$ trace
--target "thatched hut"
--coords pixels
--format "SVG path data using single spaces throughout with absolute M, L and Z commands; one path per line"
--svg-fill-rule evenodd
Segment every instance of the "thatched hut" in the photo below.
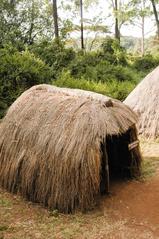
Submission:
M 97 201 L 101 192 L 109 192 L 109 181 L 113 175 L 117 175 L 121 177 L 132 177 L 140 175 L 140 168 L 141 158 L 137 139 L 135 123 L 136 123 L 136 115 L 126 106 L 123 103 L 95 93 L 78 90 L 62 89 L 47 85 L 39 85 L 31 88 L 22 94 L 12 105 L 0 125 L 0 185 L 11 192 L 15 193 L 19 192 L 24 197 L 34 202 L 38 202 L 52 209 L 56 208 L 60 211 L 65 212 L 73 211 L 77 208 L 83 210 L 91 208 Z
M 139 120 L 137 125 L 139 133 L 143 138 L 151 139 L 155 139 L 159 137 L 159 66 L 155 69 L 145 77 L 129 95 L 124 102 L 126 104 L 134 110 L 138 115 Z

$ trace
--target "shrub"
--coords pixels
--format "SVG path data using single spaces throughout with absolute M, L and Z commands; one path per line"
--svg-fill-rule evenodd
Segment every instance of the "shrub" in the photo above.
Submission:
M 44 62 L 50 66 L 51 66 L 52 70 L 54 74 L 54 78 L 56 78 L 63 68 L 66 68 L 75 58 L 75 51 L 71 48 L 65 48 L 65 46 L 63 42 L 59 41 L 47 42 L 49 41 L 44 41 L 40 43 L 33 46 L 32 46 L 31 50 L 36 56 L 41 58 Z
M 43 83 L 47 83 L 51 82 L 52 76 L 52 72 L 49 66 L 46 65 L 43 61 L 36 57 L 28 51 L 20 52 L 15 51 L 15 49 L 9 49 L 5 48 L 0 50 L 0 102 L 1 100 L 0 109 L 0 117 L 2 117 L 6 109 L 19 95 L 21 93 L 28 88 L 34 85 Z
M 135 59 L 137 60 L 135 60 L 133 65 L 135 69 L 139 70 L 140 71 L 145 71 L 150 70 L 154 68 L 159 65 L 159 57 L 153 57 L 153 56 L 149 54 L 147 55 L 143 56 L 145 57 L 139 57 Z
M 97 78 L 94 78 L 94 80 L 104 82 L 108 82 L 114 80 L 118 81 L 116 82 L 125 81 L 135 81 L 135 76 L 131 69 L 127 67 L 124 67 L 120 65 L 115 66 L 105 61 L 101 61 L 96 67 L 96 75 L 93 75 Z
M 106 95 L 120 100 L 124 100 L 130 92 L 134 89 L 135 85 L 135 83 L 130 81 L 118 82 L 115 80 L 105 83 L 100 82 L 96 82 L 84 79 L 85 78 L 76 79 L 71 76 L 69 71 L 62 73 L 60 78 L 52 83 L 55 85 L 61 87 L 75 88 L 87 90 L 92 91 Z
M 99 82 L 99 81 L 104 82 L 108 82 L 112 80 L 123 81 L 135 81 L 136 79 L 136 75 L 134 71 L 134 70 L 129 67 L 124 67 L 121 65 L 114 65 L 109 62 L 108 61 L 99 59 L 94 53 L 94 55 L 89 53 L 89 54 L 80 57 L 75 60 L 69 67 L 71 75 L 76 78 L 80 78 L 83 77 L 88 80 Z
M 54 81 L 53 84 L 57 85 L 55 86 L 64 87 L 72 88 L 83 89 L 93 91 L 97 88 L 97 84 L 95 82 L 86 80 L 84 78 L 78 79 L 76 79 L 71 76 L 69 71 L 65 71 L 67 72 L 62 72 L 62 73 L 58 80 Z
M 114 78 L 118 81 L 136 81 L 136 76 L 137 78 L 136 72 L 129 67 L 124 67 L 120 65 L 115 66 L 112 70 L 112 75 L 114 75 Z
M 109 37 L 105 39 L 101 45 L 102 52 L 101 53 L 102 58 L 103 58 L 108 61 L 112 64 L 116 64 L 125 65 L 123 66 L 127 65 L 126 52 L 126 51 L 120 44 L 118 40 L 111 38 L 109 38 Z
M 79 52 L 76 56 L 76 58 L 71 62 L 69 67 L 68 67 L 70 71 L 72 76 L 77 78 L 86 75 L 84 74 L 88 75 L 85 77 L 90 78 L 92 78 L 89 76 L 92 75 L 91 72 L 94 68 L 100 61 L 101 60 L 96 52 L 90 52 L 83 54 L 82 54 Z M 88 70 L 92 69 L 91 70 L 91 71 Z M 90 73 L 90 75 L 88 74 Z
M 115 81 L 110 82 L 106 85 L 108 85 L 109 92 L 108 90 L 108 95 L 112 97 L 122 101 L 125 100 L 125 99 L 135 87 L 137 83 L 129 81 L 118 82 L 114 80 Z

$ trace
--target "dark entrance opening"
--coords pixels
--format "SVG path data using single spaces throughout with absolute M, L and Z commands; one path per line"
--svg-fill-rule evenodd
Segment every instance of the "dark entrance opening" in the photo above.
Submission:
M 107 151 L 108 155 L 108 159 L 109 169 L 110 179 L 119 179 L 130 178 L 131 176 L 131 169 L 130 171 L 132 158 L 131 152 L 128 148 L 128 146 L 130 142 L 130 133 L 128 130 L 126 133 L 119 136 L 117 136 L 107 137 L 106 144 Z
M 109 187 L 110 181 L 125 179 L 129 179 L 135 176 L 135 173 L 139 171 L 140 163 L 140 158 L 138 154 L 138 149 L 136 150 L 137 149 L 130 150 L 129 148 L 129 144 L 135 140 L 137 139 L 137 137 L 133 129 L 129 129 L 126 133 L 116 136 L 118 135 L 111 136 L 107 136 L 105 140 L 102 144 L 101 147 L 102 152 L 101 173 L 101 177 L 100 190 L 101 194 L 105 194 L 105 193 L 109 192 Z

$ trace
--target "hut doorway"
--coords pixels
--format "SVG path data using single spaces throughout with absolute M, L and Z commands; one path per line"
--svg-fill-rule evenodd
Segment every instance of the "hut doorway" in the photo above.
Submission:
M 125 179 L 127 179 L 131 177 L 131 171 L 132 161 L 133 159 L 131 151 L 130 151 L 128 146 L 130 142 L 131 138 L 131 130 L 129 130 L 125 133 L 117 136 L 118 135 L 110 136 L 106 137 L 105 141 L 101 146 L 102 153 L 101 172 L 101 181 L 100 188 L 101 194 L 105 194 L 105 193 L 109 192 L 109 187 L 110 181 Z

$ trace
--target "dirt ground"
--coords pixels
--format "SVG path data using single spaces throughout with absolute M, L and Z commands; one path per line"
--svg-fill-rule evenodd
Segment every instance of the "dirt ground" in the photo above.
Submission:
M 1 189 L 0 192 L 0 239 L 49 239 L 159 239 L 159 143 L 146 143 L 142 142 L 142 151 L 144 158 L 145 176 L 146 174 L 145 180 L 124 182 L 113 182 L 111 186 L 111 192 L 109 196 L 103 196 L 100 207 L 92 211 L 85 214 L 79 213 L 72 215 L 66 215 L 60 214 L 56 211 L 51 212 L 37 205 L 27 202 L 19 196 L 12 195 Z

